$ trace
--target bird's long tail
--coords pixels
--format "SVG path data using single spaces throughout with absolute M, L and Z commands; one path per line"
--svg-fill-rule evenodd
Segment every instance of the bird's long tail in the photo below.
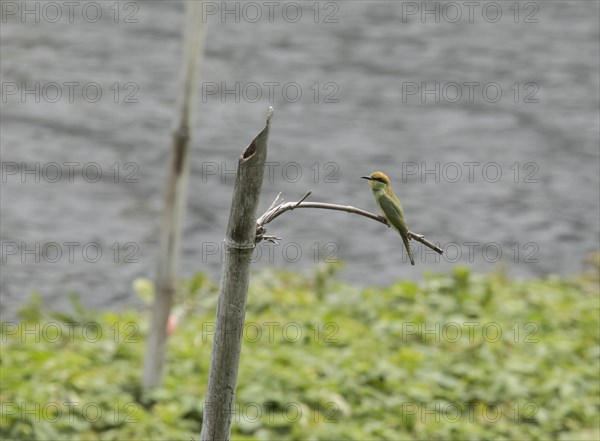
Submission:
M 404 235 L 401 235 L 404 244 L 411 263 L 413 266 L 415 265 L 414 258 L 411 251 L 408 238 Z

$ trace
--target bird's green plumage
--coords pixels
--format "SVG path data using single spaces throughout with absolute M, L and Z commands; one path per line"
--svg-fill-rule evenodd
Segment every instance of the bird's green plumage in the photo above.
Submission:
M 387 220 L 390 226 L 397 230 L 401 237 L 409 257 L 411 264 L 414 265 L 414 258 L 411 252 L 409 244 L 409 231 L 405 220 L 401 203 L 393 191 L 388 177 L 384 174 L 380 172 L 373 172 L 370 176 L 362 177 L 369 180 L 376 202 L 378 206 Z
M 392 227 L 397 230 L 400 234 L 412 265 L 414 265 L 414 258 L 411 252 L 408 237 L 408 233 L 409 231 L 405 221 L 402 206 L 395 194 L 390 191 L 382 191 L 380 192 L 374 192 L 377 204 Z
M 385 193 L 376 196 L 376 202 L 388 220 L 396 230 L 403 235 L 408 235 L 408 229 L 405 221 L 402 207 L 400 202 L 394 194 L 390 195 L 384 192 Z

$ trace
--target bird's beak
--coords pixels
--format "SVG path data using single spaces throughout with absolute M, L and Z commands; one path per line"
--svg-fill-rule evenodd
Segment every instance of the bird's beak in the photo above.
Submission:
M 369 176 L 361 176 L 362 179 L 371 180 L 373 179 Z

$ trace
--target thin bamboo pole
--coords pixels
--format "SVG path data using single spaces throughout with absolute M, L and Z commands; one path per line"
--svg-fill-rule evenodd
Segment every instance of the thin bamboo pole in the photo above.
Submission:
M 205 29 L 206 25 L 202 19 L 202 1 L 191 1 L 187 3 L 183 56 L 182 80 L 177 117 L 177 125 L 174 131 L 171 149 L 169 171 L 159 242 L 156 281 L 156 293 L 153 306 L 144 369 L 143 387 L 146 392 L 162 382 L 167 336 L 167 322 L 172 306 L 179 261 L 181 230 L 186 198 L 187 180 L 189 172 L 189 143 L 192 118 L 192 109 L 196 94 L 197 74 L 197 65 L 202 64 Z

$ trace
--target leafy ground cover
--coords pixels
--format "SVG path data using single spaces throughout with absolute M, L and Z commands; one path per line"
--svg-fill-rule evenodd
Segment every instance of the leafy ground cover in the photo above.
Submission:
M 309 275 L 277 271 L 254 274 L 250 290 L 233 423 L 232 439 L 341 440 L 495 440 L 600 439 L 599 289 L 597 268 L 581 277 L 515 281 L 501 274 L 477 275 L 462 267 L 447 275 L 427 275 L 423 283 L 399 282 L 387 287 L 358 288 L 336 281 L 332 265 Z M 204 409 L 204 400 L 214 324 L 217 290 L 202 274 L 182 284 L 176 315 L 179 320 L 169 340 L 167 372 L 163 386 L 148 397 L 140 398 L 141 371 L 148 327 L 146 311 L 96 312 L 82 309 L 74 299 L 75 313 L 45 313 L 36 298 L 21 312 L 22 322 L 2 322 L 0 370 L 2 411 L 0 430 L 3 439 L 61 440 L 198 439 Z M 140 279 L 134 285 L 142 297 L 151 295 L 152 285 Z

